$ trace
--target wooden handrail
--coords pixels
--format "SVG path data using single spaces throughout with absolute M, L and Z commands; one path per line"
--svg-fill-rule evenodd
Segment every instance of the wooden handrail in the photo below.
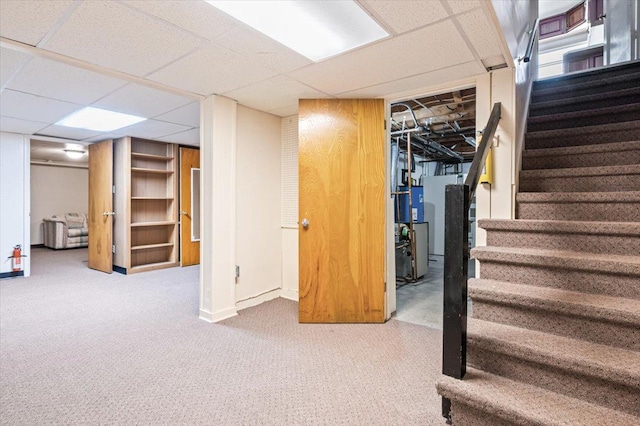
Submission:
M 472 164 L 465 181 L 465 185 L 469 186 L 470 192 L 470 199 L 473 199 L 477 185 L 478 185 L 481 173 L 485 163 L 499 121 L 501 116 L 501 103 L 498 102 L 493 105 L 492 111 L 486 126 L 482 134 L 481 140 L 477 147 Z
M 501 103 L 495 103 L 488 122 L 484 130 L 469 172 L 464 184 L 447 185 L 445 189 L 445 246 L 444 269 L 443 350 L 442 374 L 459 379 L 463 378 L 466 372 L 467 318 L 467 303 L 468 293 L 467 286 L 469 255 L 469 243 L 468 239 L 469 223 L 469 209 L 485 162 L 501 115 Z M 448 398 L 442 397 L 442 412 L 443 416 L 450 419 L 451 402 Z

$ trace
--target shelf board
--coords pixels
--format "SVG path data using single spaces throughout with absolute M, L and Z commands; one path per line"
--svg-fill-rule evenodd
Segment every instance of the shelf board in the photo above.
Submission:
M 163 161 L 169 161 L 174 159 L 174 157 L 172 156 L 165 156 L 150 154 L 134 152 L 132 152 L 131 155 L 132 158 L 139 158 L 152 160 Z
M 174 198 L 172 197 L 131 197 L 131 200 L 174 200 Z
M 172 170 L 164 170 L 156 169 L 131 167 L 131 172 L 147 173 L 168 174 L 172 174 L 175 172 Z
M 132 246 L 131 249 L 132 251 L 137 250 L 153 249 L 154 248 L 169 247 L 174 245 L 173 243 L 169 242 L 168 243 L 164 243 L 150 244 L 146 245 Z
M 131 227 L 139 227 L 158 226 L 165 226 L 174 225 L 177 223 L 173 221 L 154 221 L 152 222 L 139 222 L 131 223 Z
M 146 271 L 165 268 L 178 266 L 180 264 L 175 261 L 165 261 L 161 262 L 144 264 L 133 266 L 126 272 L 128 273 L 133 273 Z

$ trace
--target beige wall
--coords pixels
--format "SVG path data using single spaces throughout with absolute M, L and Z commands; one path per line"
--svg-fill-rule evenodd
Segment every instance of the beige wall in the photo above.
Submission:
M 237 112 L 236 199 L 237 217 L 236 225 L 237 231 L 237 263 L 240 267 L 240 276 L 237 280 L 236 297 L 238 302 L 246 301 L 272 291 L 279 292 L 273 296 L 278 297 L 282 281 L 282 235 L 280 226 L 281 212 L 281 118 L 238 105 Z
M 31 215 L 30 219 L 31 237 L 31 244 L 41 244 L 45 241 L 42 227 L 42 219 L 56 214 L 67 213 L 88 213 L 88 169 L 71 167 L 48 166 L 31 164 Z

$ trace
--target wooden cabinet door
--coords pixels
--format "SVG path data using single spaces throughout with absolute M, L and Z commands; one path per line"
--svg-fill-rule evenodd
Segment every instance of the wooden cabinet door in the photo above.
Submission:
M 198 265 L 200 258 L 200 178 L 200 154 L 198 149 L 184 148 L 180 148 L 180 237 L 181 259 L 181 266 Z
M 299 321 L 303 323 L 344 323 L 385 322 L 385 154 L 384 101 L 372 99 L 323 99 L 319 100 L 300 100 L 299 109 Z
M 89 145 L 89 230 L 88 267 L 111 274 L 113 267 L 112 257 L 113 225 L 113 195 L 112 191 L 113 179 L 113 141 L 110 140 Z

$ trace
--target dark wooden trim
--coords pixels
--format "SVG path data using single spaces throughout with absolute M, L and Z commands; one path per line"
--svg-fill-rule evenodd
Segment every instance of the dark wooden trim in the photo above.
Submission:
M 600 25 L 604 23 L 604 18 L 602 18 L 604 11 L 604 0 L 590 0 L 588 4 L 588 14 L 591 25 L 592 26 Z
M 577 5 L 571 9 L 566 13 L 566 32 L 568 32 L 585 22 L 586 22 L 585 4 L 584 2 L 578 5 Z
M 566 32 L 564 14 L 546 18 L 540 21 L 540 33 L 539 38 L 542 40 L 554 36 L 562 34 Z M 557 24 L 557 28 L 555 25 L 552 24 Z
M 470 187 L 464 183 L 454 185 L 447 185 L 445 189 L 445 246 L 444 269 L 444 300 L 443 323 L 443 363 L 442 370 L 443 374 L 458 379 L 462 379 L 466 372 L 466 338 L 467 316 L 467 285 L 469 250 L 468 233 L 469 226 L 468 215 L 470 204 Z

